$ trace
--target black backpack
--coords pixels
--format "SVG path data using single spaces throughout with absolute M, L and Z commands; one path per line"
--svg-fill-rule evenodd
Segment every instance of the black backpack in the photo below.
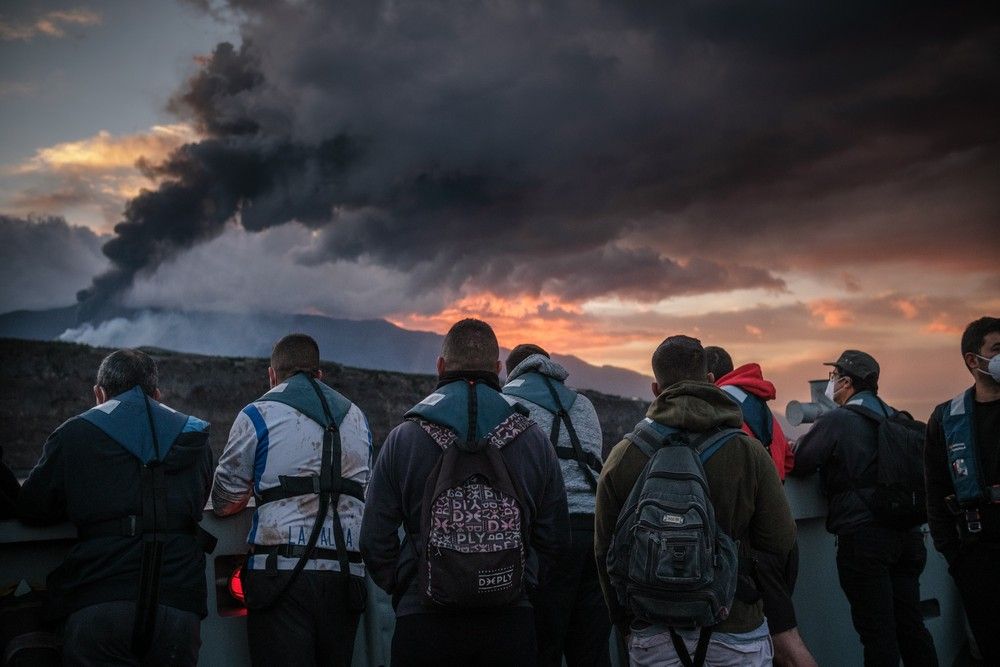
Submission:
M 607 556 L 609 577 L 621 604 L 641 621 L 669 626 L 672 641 L 684 665 L 703 665 L 713 626 L 727 618 L 737 591 L 739 569 L 738 546 L 717 524 L 703 464 L 741 429 L 731 428 L 700 434 L 688 434 L 644 419 L 627 438 L 651 458 L 640 474 L 618 518 Z M 693 662 L 674 627 L 701 629 Z
M 509 605 L 518 601 L 523 592 L 526 536 L 523 510 L 525 506 L 496 445 L 487 442 L 484 448 L 474 452 L 463 451 L 453 444 L 445 449 L 427 480 L 423 497 L 421 534 L 426 536 L 426 544 L 419 556 L 420 587 L 425 601 L 428 605 L 455 608 L 477 608 Z
M 915 420 L 908 412 L 898 411 L 892 414 L 879 414 L 859 405 L 846 405 L 844 407 L 874 422 L 877 430 L 877 445 L 875 455 L 866 468 L 876 465 L 876 479 L 873 485 L 854 487 L 874 489 L 870 502 L 866 503 L 878 522 L 885 526 L 900 529 L 907 529 L 926 523 L 926 492 L 923 459 L 923 450 L 926 427 L 925 423 Z

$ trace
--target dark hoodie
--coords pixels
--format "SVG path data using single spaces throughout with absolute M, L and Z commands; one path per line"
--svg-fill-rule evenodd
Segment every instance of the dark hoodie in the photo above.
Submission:
M 758 401 L 767 415 L 771 412 L 764 403 L 776 399 L 776 391 L 773 383 L 763 378 L 761 367 L 754 362 L 739 367 L 714 382 L 720 388 L 728 386 L 738 388 L 750 395 L 745 402 L 734 396 L 741 404 L 741 410 L 744 415 L 743 431 L 763 441 L 762 434 L 756 432 L 760 427 L 752 428 L 747 419 L 752 411 L 746 401 Z M 794 455 L 788 441 L 778 420 L 771 415 L 770 432 L 770 442 L 766 442 L 780 479 L 784 480 L 787 474 L 794 466 Z
M 741 551 L 747 546 L 785 558 L 795 544 L 795 525 L 779 479 L 767 453 L 755 439 L 739 434 L 731 439 L 704 465 L 718 526 L 741 545 Z M 608 548 L 621 508 L 649 459 L 639 448 L 626 439 L 616 445 L 605 463 L 598 486 L 595 522 L 595 550 L 601 584 L 613 623 L 626 632 L 631 621 L 628 611 L 620 606 L 609 581 L 606 566 Z M 656 398 L 647 411 L 647 416 L 656 422 L 686 431 L 697 433 L 720 427 L 741 427 L 742 413 L 728 395 L 710 383 L 687 381 L 674 384 Z M 736 599 L 728 619 L 714 627 L 717 632 L 744 633 L 758 628 L 764 619 L 762 602 L 748 604 Z
M 17 499 L 18 517 L 27 524 L 50 524 L 68 520 L 78 527 L 141 513 L 140 474 L 142 460 L 148 460 L 151 438 L 144 413 L 135 423 L 134 438 L 122 444 L 86 418 L 86 413 L 66 421 L 46 441 L 41 459 L 25 482 Z M 85 538 L 74 545 L 63 563 L 49 575 L 48 585 L 52 598 L 52 613 L 58 617 L 101 602 L 137 600 L 143 537 L 112 536 Z M 163 460 L 167 490 L 167 508 L 169 514 L 189 517 L 193 523 L 199 521 L 208 495 L 212 471 L 212 454 L 207 442 L 207 423 L 192 417 L 171 443 L 160 442 L 161 451 L 169 448 Z M 194 534 L 172 533 L 165 536 L 158 603 L 206 616 L 205 556 Z
M 529 537 L 527 553 L 529 585 L 536 582 L 539 569 L 560 556 L 570 544 L 570 534 L 565 491 L 558 461 L 546 435 L 527 418 L 513 410 L 499 392 L 499 383 L 496 374 L 466 374 L 443 375 L 438 388 L 457 382 L 473 384 L 478 397 L 477 410 L 469 411 L 465 401 L 451 413 L 435 417 L 429 410 L 420 415 L 415 408 L 441 405 L 440 392 L 433 393 L 407 414 L 405 421 L 390 432 L 380 450 L 369 484 L 360 538 L 360 549 L 369 574 L 377 585 L 392 596 L 397 616 L 434 612 L 433 608 L 425 605 L 415 576 L 417 556 L 425 541 L 421 533 L 422 503 L 426 483 L 442 451 L 442 446 L 455 446 L 470 452 L 495 436 L 507 441 L 500 451 L 515 485 L 519 487 L 527 506 L 521 508 Z M 525 591 L 518 606 L 531 606 Z M 401 525 L 406 537 L 401 544 L 398 532 Z M 504 421 L 489 425 L 491 415 Z

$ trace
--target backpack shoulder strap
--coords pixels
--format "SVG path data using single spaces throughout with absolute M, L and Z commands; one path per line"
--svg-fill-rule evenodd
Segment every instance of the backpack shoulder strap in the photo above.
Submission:
M 696 441 L 694 445 L 695 450 L 701 460 L 702 464 L 706 463 L 715 453 L 735 435 L 745 433 L 739 428 L 731 427 L 716 431 L 710 432 Z
M 654 424 L 650 418 L 645 418 L 636 425 L 632 432 L 624 437 L 632 443 L 651 459 L 659 449 L 663 447 L 670 436 L 681 431 L 670 426 Z
M 558 411 L 553 417 L 553 422 L 550 437 L 553 447 L 557 450 L 557 455 L 561 454 L 558 444 L 559 426 L 560 422 L 565 424 L 572 448 L 574 457 L 586 481 L 592 492 L 596 493 L 597 487 L 597 481 L 592 470 L 591 466 L 600 473 L 602 465 L 599 459 L 592 455 L 588 457 L 585 453 L 569 415 L 549 377 L 541 375 L 554 403 L 558 407 Z

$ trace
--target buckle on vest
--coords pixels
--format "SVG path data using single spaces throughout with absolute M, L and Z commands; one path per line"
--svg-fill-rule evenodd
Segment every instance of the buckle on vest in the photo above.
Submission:
M 137 532 L 137 515 L 128 515 L 122 519 L 122 532 L 123 536 L 132 537 L 136 536 Z
M 969 533 L 978 533 L 982 531 L 981 517 L 978 509 L 970 509 L 965 512 L 966 523 Z

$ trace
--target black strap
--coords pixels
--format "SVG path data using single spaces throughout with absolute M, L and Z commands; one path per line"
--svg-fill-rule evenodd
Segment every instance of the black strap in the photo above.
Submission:
M 263 490 L 255 495 L 257 507 L 275 501 L 305 495 L 318 494 L 321 490 L 321 479 L 320 475 L 300 476 L 291 476 L 279 475 L 279 486 Z M 364 503 L 364 486 L 359 482 L 353 480 L 341 478 L 334 478 L 331 490 L 343 495 L 348 495 Z
M 254 545 L 253 550 L 253 555 L 265 554 L 269 555 L 274 554 L 281 557 L 288 558 L 301 558 L 308 554 L 308 558 L 322 560 L 339 560 L 339 553 L 334 549 L 329 549 L 317 547 L 313 548 L 311 552 L 308 551 L 306 545 L 302 545 L 280 544 L 281 545 Z M 356 552 L 349 552 L 349 561 L 352 563 L 361 563 L 363 562 L 360 554 Z
M 559 458 L 570 458 L 561 454 L 558 439 L 560 423 L 565 423 L 568 435 L 572 446 L 573 456 L 577 462 L 592 492 L 596 493 L 597 487 L 597 481 L 591 469 L 592 463 L 596 458 L 599 464 L 593 467 L 600 472 L 602 465 L 592 453 L 589 458 L 584 453 L 576 431 L 549 377 L 541 375 L 552 398 L 559 410 L 554 416 L 550 440 Z
M 158 535 L 157 513 L 166 521 L 166 487 L 160 457 L 160 449 L 149 398 L 144 392 L 143 396 L 154 449 L 154 460 L 140 467 L 140 488 L 142 513 L 138 520 L 141 525 L 142 548 L 136 609 L 131 641 L 132 652 L 141 660 L 149 651 L 155 626 L 162 561 L 163 544 Z
M 704 627 L 700 628 L 698 643 L 696 647 L 695 654 L 693 658 L 688 651 L 685 643 L 673 627 L 668 627 L 669 633 L 676 652 L 681 662 L 684 667 L 702 667 L 706 659 L 709 641 L 713 631 L 711 627 Z

